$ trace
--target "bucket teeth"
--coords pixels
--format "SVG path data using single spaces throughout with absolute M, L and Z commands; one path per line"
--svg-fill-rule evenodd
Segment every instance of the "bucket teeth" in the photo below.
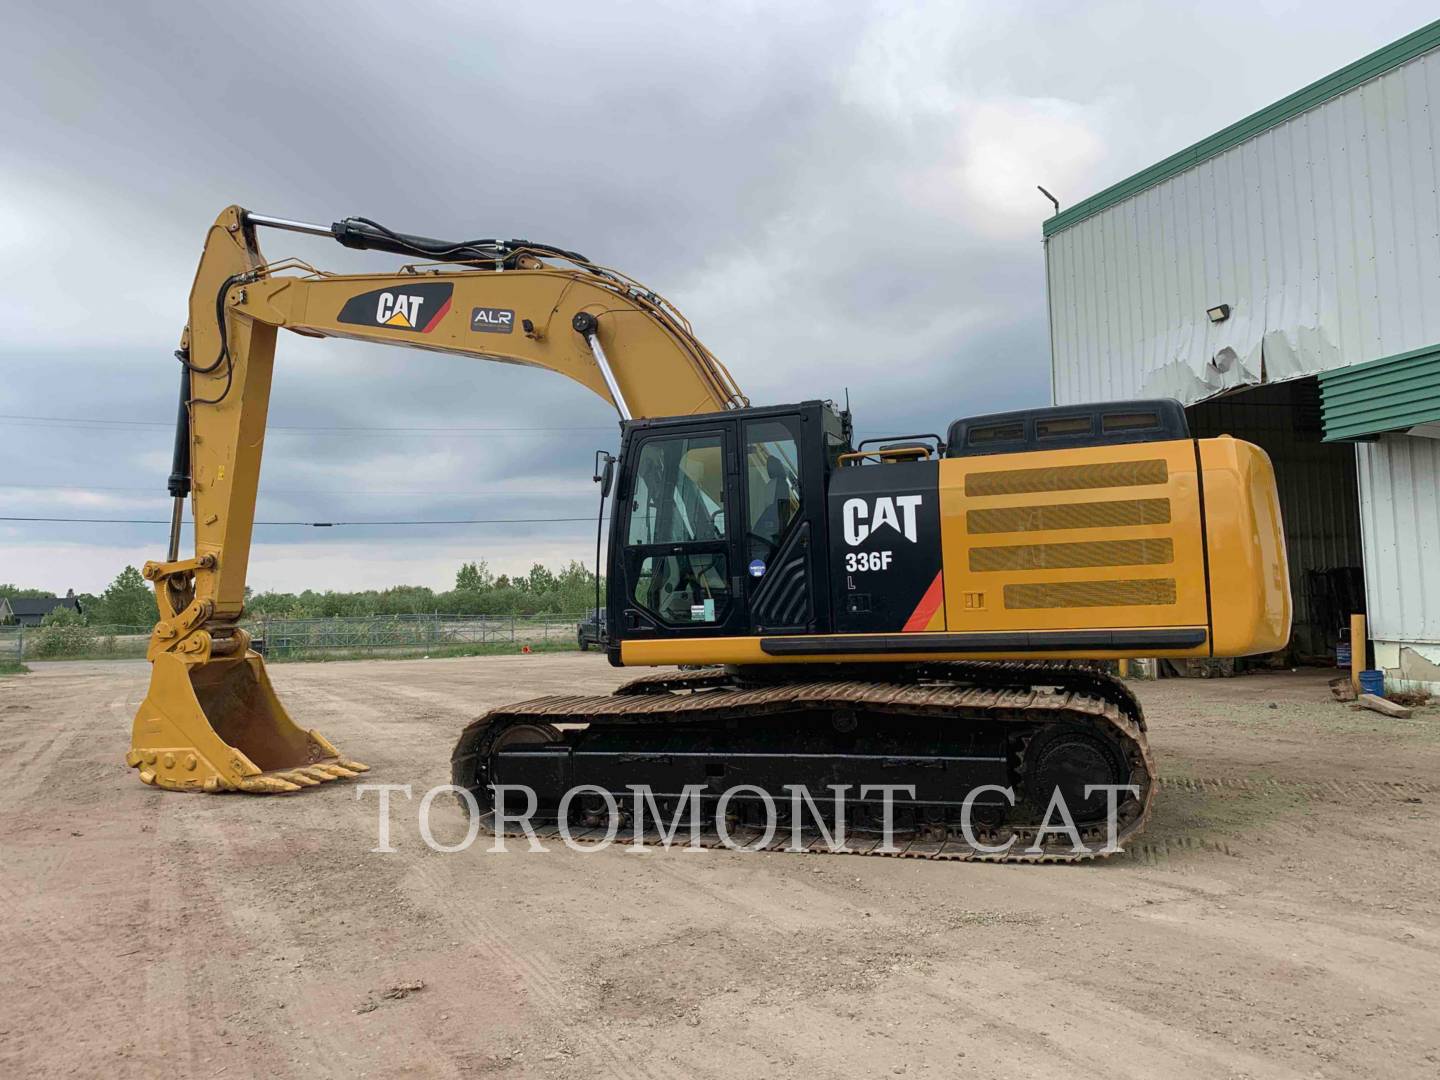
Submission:
M 295 771 L 303 774 L 318 782 L 322 783 L 327 782 L 336 778 L 335 774 L 328 771 L 322 766 L 318 765 L 312 765 Z
M 302 787 L 320 786 L 321 781 L 310 776 L 306 771 L 299 769 L 292 769 L 277 774 L 280 778 Z
M 336 763 L 340 767 L 353 773 L 362 773 L 370 771 L 370 766 L 361 763 L 345 759 L 338 759 Z
M 241 778 L 239 785 L 240 790 L 249 793 L 261 794 L 289 792 L 301 790 L 301 785 L 287 780 L 275 775 L 261 775 Z
M 334 763 L 325 763 L 314 767 L 326 772 L 331 779 L 345 779 L 352 778 L 357 775 L 354 771 Z

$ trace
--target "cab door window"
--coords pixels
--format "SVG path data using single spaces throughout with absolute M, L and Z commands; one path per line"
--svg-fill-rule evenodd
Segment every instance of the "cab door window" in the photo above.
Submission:
M 704 625 L 723 621 L 729 610 L 730 602 L 726 557 L 722 552 L 646 556 L 641 560 L 634 590 L 634 600 L 668 623 Z
M 799 467 L 799 441 L 793 420 L 788 418 L 749 421 L 744 425 L 746 464 L 746 529 L 745 548 L 753 574 L 762 573 L 778 550 L 792 523 L 799 516 L 801 505 L 801 489 Z
M 683 626 L 723 623 L 731 608 L 729 561 L 726 549 L 724 451 L 721 433 L 701 435 L 652 438 L 641 445 L 632 487 L 627 534 L 633 578 L 631 600 L 666 622 Z
M 722 443 L 720 434 L 700 436 L 652 439 L 643 444 L 636 471 L 627 544 L 631 546 L 721 540 L 725 533 L 724 510 L 725 502 Z

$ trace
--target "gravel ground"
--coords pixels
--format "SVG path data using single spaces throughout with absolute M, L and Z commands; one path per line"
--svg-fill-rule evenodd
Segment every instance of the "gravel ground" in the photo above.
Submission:
M 594 655 L 532 655 L 445 660 L 278 665 L 271 674 L 292 714 L 374 768 L 367 780 L 415 784 L 417 801 L 396 803 L 391 854 L 376 854 L 376 798 L 335 783 L 281 798 L 183 796 L 146 789 L 123 764 L 131 719 L 149 674 L 144 663 L 37 664 L 32 675 L 0 679 L 0 1068 L 6 1076 L 276 1075 L 742 1077 L 1433 1077 L 1440 1074 L 1440 709 L 1397 722 L 1332 703 L 1323 671 L 1139 685 L 1164 783 L 1150 831 L 1130 852 L 1100 864 L 1068 867 L 991 866 L 838 856 L 629 850 L 435 854 L 418 837 L 419 793 L 448 779 L 448 752 L 462 724 L 487 707 L 540 693 L 609 688 L 625 678 Z M 437 839 L 462 836 L 465 822 L 447 796 L 433 808 Z

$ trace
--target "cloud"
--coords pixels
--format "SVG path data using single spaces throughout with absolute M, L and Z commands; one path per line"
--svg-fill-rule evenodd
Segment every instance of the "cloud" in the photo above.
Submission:
M 942 429 L 955 416 L 1048 401 L 1049 381 L 1040 223 L 1049 211 L 1036 182 L 1070 204 L 1429 20 L 1421 2 L 1366 8 L 1343 4 L 1221 3 L 1198 9 L 1114 2 L 1006 7 L 980 3 L 758 4 L 347 5 L 345 11 L 257 0 L 239 27 L 228 9 L 176 3 L 23 5 L 10 15 L 0 88 L 16 106 L 0 114 L 0 413 L 151 422 L 80 427 L 0 421 L 0 484 L 0 504 L 11 514 L 163 517 L 176 377 L 172 356 L 204 230 L 225 204 L 321 222 L 360 213 L 419 234 L 528 236 L 578 250 L 633 274 L 676 301 L 757 404 L 851 393 L 862 435 Z M 591 513 L 590 452 L 616 443 L 614 411 L 569 381 L 496 364 L 285 335 L 277 356 L 260 512 L 287 521 Z M 448 583 L 459 560 L 484 555 L 500 570 L 594 555 L 586 527 L 260 535 L 251 564 L 255 585 Z M 164 527 L 13 526 L 0 530 L 0 581 L 95 589 L 124 564 L 161 554 Z M 334 271 L 386 268 L 395 261 L 288 234 L 263 235 L 267 255 L 302 257 Z M 379 433 L 392 427 L 524 428 L 507 433 Z

